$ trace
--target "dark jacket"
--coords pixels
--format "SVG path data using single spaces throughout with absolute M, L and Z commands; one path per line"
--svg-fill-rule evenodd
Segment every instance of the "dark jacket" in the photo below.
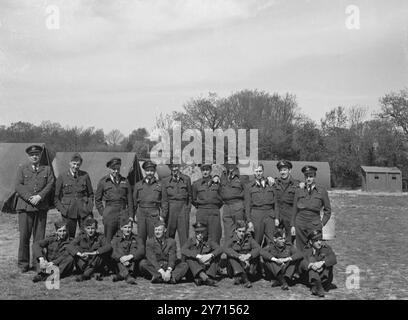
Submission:
M 276 190 L 274 186 L 270 186 L 266 180 L 265 183 L 265 188 L 258 184 L 256 180 L 247 184 L 245 190 L 245 202 L 246 214 L 249 220 L 252 221 L 251 216 L 251 208 L 266 209 L 272 209 L 276 219 L 280 219 L 279 211 L 279 207 L 277 204 L 277 194 Z
M 338 263 L 337 262 L 336 256 L 334 252 L 330 246 L 325 243 L 323 243 L 321 249 L 317 251 L 313 252 L 314 251 L 313 247 L 309 246 L 306 246 L 303 255 L 307 266 L 311 263 L 322 261 L 324 260 L 325 262 L 325 266 L 329 267 L 333 266 Z
M 56 264 L 63 260 L 64 256 L 68 255 L 67 246 L 71 243 L 72 239 L 68 237 L 64 240 L 58 239 L 57 235 L 52 235 L 42 240 L 33 243 L 33 253 L 35 258 L 38 259 L 41 257 L 45 258 L 47 261 L 52 262 Z
M 163 198 L 167 200 L 167 202 L 178 201 L 185 202 L 189 213 L 191 208 L 192 202 L 192 187 L 191 180 L 188 176 L 183 174 L 179 174 L 178 182 L 173 176 L 168 177 L 163 180 Z M 162 215 L 167 217 L 168 213 L 167 212 Z M 166 209 L 170 207 L 167 203 Z
M 155 237 L 149 237 L 146 242 L 146 257 L 149 262 L 151 262 L 154 267 L 158 270 L 162 268 L 165 270 L 170 266 L 174 270 L 176 259 L 176 241 L 173 239 L 165 237 L 162 239 L 162 243 Z
M 181 249 L 181 254 L 188 258 L 196 258 L 197 254 L 203 255 L 213 253 L 214 257 L 218 257 L 222 254 L 223 250 L 216 242 L 212 241 L 204 241 L 200 243 L 197 242 L 196 238 L 190 238 L 186 242 Z
M 220 194 L 220 184 L 213 182 L 211 177 L 206 179 L 202 178 L 194 182 L 192 187 L 193 191 L 193 198 L 192 200 L 193 204 L 196 208 L 200 207 L 201 208 L 221 208 L 223 203 Z
M 120 175 L 120 180 L 118 184 L 114 183 L 111 179 L 110 175 L 108 174 L 99 181 L 95 195 L 95 204 L 98 211 L 102 217 L 104 211 L 103 202 L 104 200 L 106 206 L 114 205 L 118 205 L 122 206 L 122 209 L 127 209 L 129 217 L 134 218 L 134 208 L 132 194 L 132 190 L 129 181 L 124 177 Z
M 92 212 L 94 204 L 94 194 L 90 178 L 87 172 L 79 170 L 77 174 L 77 178 L 74 177 L 69 169 L 68 171 L 60 175 L 56 180 L 55 197 L 54 201 L 57 209 L 59 210 L 62 216 L 71 218 L 84 217 L 88 216 Z
M 234 172 L 234 173 L 231 178 L 225 174 L 221 177 L 221 184 L 220 193 L 221 197 L 225 204 L 235 200 L 244 200 L 245 190 L 245 184 L 242 182 L 238 173 Z
M 303 257 L 301 252 L 297 250 L 297 248 L 290 243 L 286 243 L 282 248 L 280 248 L 273 243 L 270 243 L 267 247 L 263 248 L 262 248 L 260 253 L 262 257 L 269 261 L 270 261 L 272 257 L 277 258 L 284 258 L 291 257 L 293 262 L 294 261 L 299 260 Z
M 35 171 L 30 163 L 18 166 L 15 189 L 18 195 L 16 207 L 16 211 L 22 210 L 29 211 L 48 210 L 49 206 L 49 197 L 54 185 L 55 179 L 50 166 L 40 165 L 38 171 Z M 42 200 L 34 207 L 28 200 L 31 196 L 40 195 Z
M 242 254 L 246 254 L 250 253 L 253 259 L 259 256 L 261 248 L 259 244 L 254 240 L 250 234 L 245 234 L 244 238 L 240 240 L 235 233 L 230 240 L 226 242 L 224 250 L 228 257 L 234 258 L 238 258 Z
M 88 236 L 83 230 L 67 247 L 68 252 L 74 257 L 78 252 L 92 252 L 97 251 L 101 254 L 109 253 L 112 249 L 111 245 L 107 241 L 104 235 L 97 232 L 95 234 L 92 238 L 88 237 Z
M 163 183 L 158 181 L 154 176 L 151 181 L 148 183 L 145 178 L 137 182 L 134 187 L 133 198 L 136 209 L 139 207 L 144 208 L 161 208 L 161 215 L 164 219 L 168 212 L 168 205 L 167 198 L 164 198 L 168 195 L 163 191 L 164 187 Z
M 277 198 L 277 202 L 279 207 L 279 211 L 280 217 L 291 221 L 292 216 L 293 212 L 293 204 L 297 188 L 299 188 L 299 181 L 294 179 L 290 176 L 288 183 L 284 183 L 284 181 L 280 178 L 275 178 L 275 186 Z
M 121 257 L 129 254 L 133 255 L 133 260 L 137 261 L 142 259 L 145 253 L 145 250 L 142 239 L 136 235 L 132 233 L 128 238 L 124 237 L 122 232 L 120 230 L 113 239 L 111 243 L 113 251 L 112 254 L 112 258 L 117 261 L 119 261 Z

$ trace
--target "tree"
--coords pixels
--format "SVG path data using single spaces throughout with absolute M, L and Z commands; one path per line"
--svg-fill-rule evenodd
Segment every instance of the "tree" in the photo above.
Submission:
M 117 129 L 112 129 L 105 137 L 107 144 L 113 147 L 117 147 L 121 142 L 124 138 L 124 135 Z
M 408 88 L 402 90 L 398 93 L 391 92 L 380 98 L 380 102 L 382 111 L 379 115 L 380 118 L 386 119 L 390 119 L 398 128 L 402 129 L 406 136 L 408 136 Z

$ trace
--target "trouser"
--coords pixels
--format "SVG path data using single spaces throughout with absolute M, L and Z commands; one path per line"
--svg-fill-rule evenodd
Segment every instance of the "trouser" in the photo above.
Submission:
M 291 261 L 284 264 L 279 264 L 275 262 L 269 261 L 270 262 L 265 262 L 265 265 L 268 271 L 272 274 L 274 278 L 277 278 L 279 274 L 280 274 L 290 279 L 292 279 L 293 275 L 296 271 L 298 268 L 300 261 L 301 260 L 296 260 L 298 261 Z
M 123 214 L 127 213 L 123 204 L 118 204 L 116 205 L 108 205 L 104 208 L 103 215 L 104 234 L 107 241 L 110 243 L 112 239 L 120 228 L 120 218 Z
M 156 277 L 161 277 L 161 275 L 158 271 L 149 260 L 145 259 L 143 259 L 140 263 L 139 269 L 140 268 L 141 273 L 147 276 Z M 174 281 L 179 282 L 186 274 L 188 270 L 188 266 L 187 263 L 177 261 L 173 271 L 172 272 L 172 277 L 176 280 Z M 167 267 L 168 266 L 163 266 L 163 268 L 166 272 Z
M 243 201 L 239 200 L 236 202 L 228 204 L 224 204 L 223 209 L 223 213 L 224 235 L 224 239 L 228 239 L 232 238 L 236 224 L 237 220 L 244 220 L 245 215 L 244 214 L 244 206 Z
M 322 270 L 321 272 L 318 272 L 311 269 L 308 269 L 307 263 L 304 259 L 300 265 L 300 267 L 301 271 L 307 274 L 307 279 L 309 283 L 309 284 L 313 284 L 313 282 L 317 281 L 321 281 L 321 283 L 325 286 L 327 286 L 331 284 L 333 280 L 333 266 L 327 267 L 323 265 Z
M 222 233 L 221 223 L 220 216 L 220 212 L 219 208 L 198 208 L 196 214 L 196 221 L 207 225 L 208 238 L 209 242 L 211 240 L 219 244 L 221 239 Z
M 58 267 L 59 271 L 59 277 L 62 278 L 69 276 L 73 273 L 74 268 L 75 264 L 75 260 L 74 257 L 66 253 L 63 257 L 60 257 L 52 261 L 54 265 Z M 37 272 L 40 273 L 50 274 L 52 269 L 53 268 L 50 268 L 48 273 L 47 270 L 41 270 L 39 264 L 37 264 Z
M 92 217 L 93 217 L 93 214 L 92 213 L 88 213 L 90 214 L 84 217 L 79 216 L 76 218 L 67 217 L 63 217 L 64 220 L 67 226 L 67 229 L 69 237 L 74 238 L 75 238 L 77 225 L 78 223 L 79 228 L 82 229 L 83 229 L 84 222 L 87 218 Z
M 246 273 L 251 276 L 254 276 L 257 272 L 258 265 L 259 263 L 259 258 L 251 259 L 246 263 L 243 262 L 238 259 L 229 257 L 227 261 L 228 261 L 227 266 L 228 274 L 231 276 L 238 276 L 245 272 Z
M 136 214 L 137 220 L 138 236 L 143 240 L 144 246 L 148 237 L 153 237 L 154 233 L 154 223 L 160 220 L 160 212 L 159 208 L 155 207 L 151 208 L 145 208 L 139 207 Z
M 41 210 L 33 212 L 21 211 L 18 212 L 19 236 L 18 263 L 18 268 L 28 268 L 30 265 L 30 244 L 31 234 L 33 234 L 33 242 L 36 242 L 40 240 L 44 239 L 45 235 L 47 214 L 47 210 Z M 33 257 L 32 261 L 33 263 L 33 267 L 36 268 L 38 262 Z
M 307 222 L 300 220 L 297 218 L 295 222 L 296 236 L 296 245 L 298 249 L 303 253 L 304 249 L 308 242 L 308 235 L 314 230 L 318 230 L 322 231 L 322 224 L 320 220 L 318 220 Z
M 266 209 L 252 208 L 251 213 L 251 219 L 253 223 L 254 227 L 254 240 L 258 242 L 261 245 L 265 235 L 267 243 L 271 242 L 273 240 L 273 236 L 275 229 L 275 221 L 273 209 Z
M 286 240 L 287 243 L 293 243 L 291 232 L 291 219 L 286 217 L 282 217 L 281 215 L 280 227 L 285 230 Z
M 177 231 L 180 243 L 181 248 L 187 240 L 189 236 L 190 208 L 184 201 L 169 201 L 169 212 L 167 230 L 167 235 L 171 238 L 175 238 L 176 231 Z
M 198 276 L 201 272 L 205 272 L 209 277 L 215 278 L 217 273 L 219 262 L 219 258 L 215 258 L 208 264 L 204 264 L 198 261 L 197 259 L 193 258 L 186 258 L 186 262 L 194 278 L 198 277 Z
M 106 255 L 97 255 L 99 256 L 94 256 L 85 260 L 80 258 L 81 257 L 75 257 L 75 261 L 76 269 L 81 273 L 85 275 L 90 276 L 94 273 L 97 272 L 102 272 L 104 267 L 106 263 L 107 257 Z
M 140 260 L 134 261 L 136 260 L 132 260 L 128 266 L 123 265 L 121 262 L 117 262 L 117 274 L 123 278 L 125 278 L 129 276 L 136 277 L 136 276 L 139 272 L 138 265 L 139 267 Z

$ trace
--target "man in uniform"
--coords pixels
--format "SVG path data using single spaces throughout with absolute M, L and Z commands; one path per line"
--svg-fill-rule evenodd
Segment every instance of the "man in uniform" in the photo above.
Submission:
M 231 273 L 235 279 L 234 282 L 235 285 L 242 284 L 247 288 L 252 287 L 249 277 L 255 275 L 258 266 L 261 247 L 252 237 L 248 229 L 248 226 L 244 220 L 240 220 L 236 222 L 236 227 L 234 236 L 226 242 L 224 250 L 228 257 L 228 265 L 229 273 Z
M 259 164 L 254 171 L 255 180 L 246 185 L 245 194 L 246 211 L 250 225 L 254 230 L 254 238 L 261 246 L 264 239 L 264 234 L 267 242 L 272 241 L 275 227 L 279 225 L 279 207 L 277 203 L 276 188 L 270 183 L 269 179 L 264 178 L 264 168 L 263 164 Z
M 127 179 L 120 174 L 121 162 L 121 158 L 113 158 L 108 161 L 106 165 L 109 170 L 109 174 L 103 177 L 98 184 L 95 196 L 95 201 L 96 207 L 99 213 L 103 218 L 104 230 L 105 237 L 109 243 L 120 228 L 119 223 L 121 216 L 126 216 L 130 219 L 134 219 L 134 210 L 131 186 Z M 105 201 L 105 208 L 103 205 L 103 201 Z
M 171 163 L 169 167 L 171 171 L 171 176 L 163 180 L 163 198 L 167 200 L 167 204 L 164 208 L 168 209 L 168 213 L 163 213 L 167 218 L 167 228 L 168 236 L 174 239 L 177 230 L 181 248 L 185 244 L 189 236 L 190 213 L 191 209 L 192 189 L 191 181 L 190 177 L 181 173 L 179 164 Z
M 143 163 L 142 168 L 144 169 L 146 176 L 135 184 L 133 196 L 134 202 L 136 209 L 136 213 L 138 228 L 138 234 L 145 244 L 148 237 L 153 237 L 154 233 L 154 223 L 158 221 L 165 221 L 168 210 L 167 204 L 166 194 L 163 190 L 163 184 L 157 180 L 155 176 L 156 170 L 156 164 L 149 160 Z
M 18 220 L 20 236 L 18 254 L 18 266 L 22 272 L 27 272 L 30 268 L 30 242 L 31 234 L 33 234 L 33 243 L 43 239 L 45 236 L 47 213 L 49 208 L 48 200 L 54 184 L 55 180 L 51 167 L 40 164 L 41 156 L 43 151 L 43 147 L 37 145 L 33 145 L 25 149 L 29 159 L 29 163 L 21 165 L 17 170 L 16 185 L 15 189 L 17 194 L 17 199 L 16 210 L 18 214 Z M 36 268 L 37 261 L 33 258 L 33 267 Z
M 282 160 L 277 163 L 277 167 L 280 173 L 280 177 L 275 179 L 275 187 L 277 191 L 277 200 L 279 208 L 279 213 L 281 226 L 284 228 L 286 236 L 286 242 L 292 242 L 291 229 L 291 225 L 293 210 L 293 204 L 295 192 L 299 185 L 299 181 L 295 180 L 291 174 L 292 164 L 290 161 Z
M 304 188 L 298 188 L 295 193 L 291 225 L 291 231 L 292 235 L 296 235 L 296 242 L 297 248 L 301 251 L 303 251 L 307 243 L 307 238 L 309 233 L 314 230 L 322 230 L 323 226 L 327 223 L 331 215 L 331 207 L 327 191 L 324 187 L 316 185 L 315 181 L 317 169 L 315 166 L 307 165 L 302 168 L 306 181 Z M 320 212 L 323 207 L 323 218 L 321 218 Z
M 82 165 L 82 157 L 76 152 L 72 157 L 69 164 L 70 167 L 68 171 L 61 174 L 56 181 L 55 197 L 54 199 L 55 205 L 65 220 L 67 224 L 68 233 L 71 238 L 75 237 L 77 225 L 82 229 L 83 223 L 87 217 L 93 217 L 94 194 L 90 178 L 87 172 L 80 170 L 80 166 Z
M 329 291 L 333 280 L 333 267 L 337 262 L 335 254 L 329 245 L 326 244 L 322 239 L 322 234 L 321 230 L 313 230 L 308 236 L 308 244 L 303 253 L 304 259 L 301 264 L 301 270 L 306 273 L 308 282 L 311 286 L 311 293 L 320 297 L 324 297 L 325 291 Z
M 72 240 L 67 233 L 66 223 L 63 219 L 59 221 L 55 222 L 55 234 L 48 237 L 33 244 L 33 252 L 37 261 L 39 262 L 37 270 L 37 275 L 33 278 L 33 282 L 44 281 L 52 273 L 48 272 L 52 266 L 58 267 L 59 271 L 59 277 L 62 278 L 70 276 L 74 268 L 74 259 L 68 252 L 66 248 Z
M 219 245 L 222 234 L 220 215 L 220 209 L 222 205 L 222 200 L 219 192 L 220 188 L 220 183 L 215 183 L 211 175 L 212 165 L 210 164 L 201 164 L 202 178 L 193 183 L 193 196 L 192 203 L 197 208 L 196 217 L 196 221 L 207 225 L 209 240 L 215 241 Z
M 194 281 L 197 286 L 204 284 L 210 286 L 217 286 L 215 279 L 217 274 L 218 264 L 220 256 L 223 251 L 221 247 L 216 242 L 208 240 L 207 227 L 206 225 L 199 222 L 196 222 L 193 226 L 195 230 L 195 238 L 190 238 L 180 250 L 185 258 L 191 272 L 194 278 Z
M 154 236 L 147 239 L 146 244 L 146 258 L 140 262 L 140 271 L 146 275 L 152 277 L 151 283 L 165 283 L 176 284 L 184 277 L 188 270 L 188 265 L 184 262 L 180 262 L 176 260 L 176 242 L 174 239 L 166 237 L 166 229 L 163 221 L 157 221 L 154 225 Z

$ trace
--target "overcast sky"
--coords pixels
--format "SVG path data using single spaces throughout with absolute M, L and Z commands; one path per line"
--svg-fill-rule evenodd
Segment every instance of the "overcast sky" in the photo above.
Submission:
M 397 91 L 408 85 L 408 5 L 406 1 L 308 0 L 293 1 L 265 0 L 68 0 L 64 1 L 0 0 L 0 125 L 8 125 L 12 122 L 27 121 L 37 124 L 44 120 L 59 122 L 63 125 L 103 128 L 106 132 L 117 127 L 126 135 L 139 126 L 152 129 L 157 114 L 180 110 L 187 99 L 215 92 L 223 97 L 242 89 L 256 89 L 282 93 L 295 93 L 301 111 L 316 121 L 322 118 L 327 111 L 339 105 L 347 106 L 358 105 L 370 107 L 370 111 L 378 109 L 378 98 L 390 91 Z M 360 30 L 346 29 L 346 7 L 351 4 L 357 5 L 360 10 Z M 56 30 L 47 29 L 46 21 L 51 17 L 45 12 L 48 5 L 58 5 L 60 17 L 60 28 Z

